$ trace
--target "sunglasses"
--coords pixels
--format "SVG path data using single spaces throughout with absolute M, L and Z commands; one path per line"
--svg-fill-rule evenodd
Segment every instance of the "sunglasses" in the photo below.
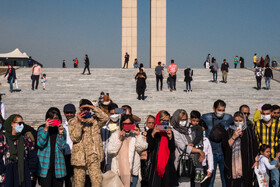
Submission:
M 25 123 L 23 122 L 14 122 L 12 123 L 17 123 L 19 125 L 23 125 Z
M 244 112 L 244 115 L 250 115 L 250 113 L 248 113 Z

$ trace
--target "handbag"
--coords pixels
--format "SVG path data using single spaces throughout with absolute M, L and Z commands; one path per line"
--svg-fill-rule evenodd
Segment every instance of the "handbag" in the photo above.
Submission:
M 114 172 L 110 170 L 108 171 L 103 174 L 102 175 L 102 187 L 124 187 L 124 186 L 117 173 Z
M 195 169 L 194 164 L 192 158 L 189 157 L 189 155 L 187 155 L 186 150 L 187 150 L 187 146 L 186 146 L 183 151 L 181 155 L 179 156 L 179 160 L 177 170 L 178 177 L 186 177 L 191 178 L 195 177 Z

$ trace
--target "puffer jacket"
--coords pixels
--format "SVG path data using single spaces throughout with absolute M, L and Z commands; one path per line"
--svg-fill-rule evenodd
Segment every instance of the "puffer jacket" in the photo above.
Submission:
M 129 159 L 131 174 L 137 176 L 139 176 L 138 181 L 139 183 L 141 180 L 141 176 L 140 157 L 141 153 L 147 149 L 148 148 L 148 144 L 144 138 L 143 135 L 137 135 L 139 136 L 132 137 L 129 144 Z M 108 152 L 112 157 L 112 159 L 111 170 L 119 175 L 118 153 L 122 145 L 122 141 L 119 140 L 119 130 L 116 130 L 111 136 L 109 140 L 108 148 Z
M 97 107 L 94 107 L 93 111 L 96 117 L 93 117 L 86 119 L 79 120 L 77 117 L 74 118 L 69 121 L 69 127 L 68 125 L 70 137 L 73 142 L 71 161 L 71 164 L 75 166 L 86 166 L 86 164 L 91 164 L 95 162 L 102 162 L 104 158 L 103 145 L 100 134 L 100 130 L 105 124 L 109 119 L 108 115 L 105 114 L 102 110 Z

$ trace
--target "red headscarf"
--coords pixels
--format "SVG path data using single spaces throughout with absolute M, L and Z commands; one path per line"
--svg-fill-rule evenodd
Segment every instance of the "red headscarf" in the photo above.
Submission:
M 160 133 L 161 135 L 160 145 L 159 148 L 157 162 L 157 167 L 156 169 L 159 176 L 162 177 L 164 176 L 166 166 L 169 159 L 170 151 L 168 145 L 168 137 L 167 137 L 166 133 Z M 155 126 L 156 125 L 161 125 L 160 120 L 160 115 L 162 111 L 159 111 L 155 118 L 154 128 Z

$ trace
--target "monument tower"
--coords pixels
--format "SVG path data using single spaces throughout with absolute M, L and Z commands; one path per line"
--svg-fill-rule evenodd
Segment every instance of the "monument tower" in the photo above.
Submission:
M 150 68 L 154 68 L 160 60 L 164 64 L 166 64 L 166 0 L 150 0 Z M 122 0 L 122 52 L 121 61 L 123 67 L 125 53 L 127 52 L 130 56 L 128 67 L 133 69 L 133 63 L 135 58 L 137 58 L 137 0 Z

